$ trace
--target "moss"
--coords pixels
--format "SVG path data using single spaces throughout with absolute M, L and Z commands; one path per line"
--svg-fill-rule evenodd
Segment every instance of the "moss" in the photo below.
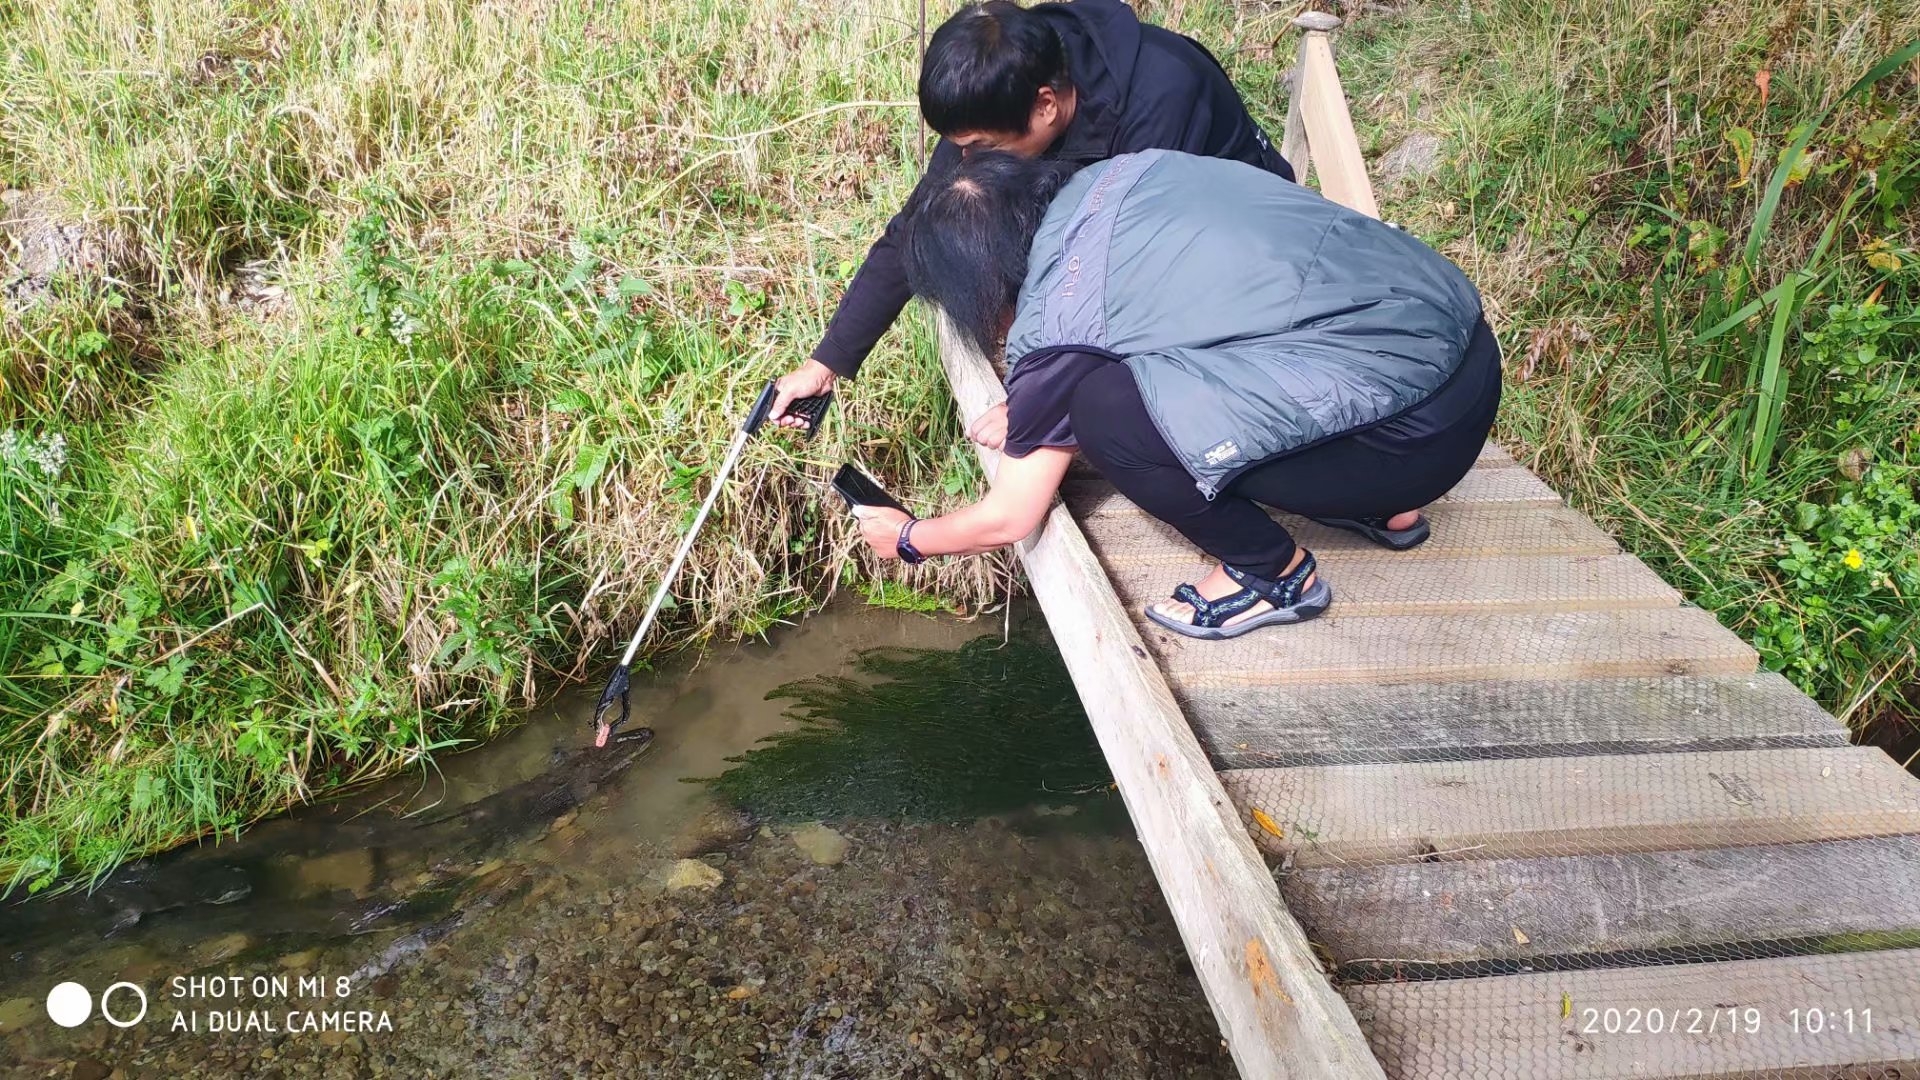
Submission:
M 768 694 L 770 700 L 788 700 L 797 728 L 770 737 L 712 782 L 719 792 L 753 814 L 780 820 L 872 816 L 921 821 L 986 816 L 1033 806 L 1074 804 L 1103 797 L 1112 781 L 1057 650 L 1044 639 L 990 635 L 953 650 L 881 649 L 860 653 L 854 676 L 821 677 L 787 684 Z

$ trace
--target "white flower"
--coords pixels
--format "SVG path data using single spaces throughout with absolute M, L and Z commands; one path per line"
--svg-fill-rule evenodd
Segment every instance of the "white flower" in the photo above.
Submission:
M 56 479 L 67 462 L 66 443 L 63 434 L 55 433 L 38 446 L 32 456 L 48 479 Z
M 408 345 L 421 329 L 421 325 L 404 306 L 396 305 L 390 313 L 389 331 L 392 338 L 398 343 L 404 346 Z
M 66 441 L 61 433 L 55 433 L 42 440 L 30 435 L 25 435 L 14 429 L 0 430 L 0 462 L 25 475 L 25 466 L 30 464 L 36 467 L 47 480 L 57 479 L 68 460 Z

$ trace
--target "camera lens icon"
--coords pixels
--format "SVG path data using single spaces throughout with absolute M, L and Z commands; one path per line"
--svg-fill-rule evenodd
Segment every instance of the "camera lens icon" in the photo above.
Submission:
M 47 995 L 46 1007 L 49 1018 L 57 1025 L 64 1028 L 75 1028 L 86 1022 L 92 1011 L 92 996 L 86 987 L 76 982 L 67 981 L 54 986 Z

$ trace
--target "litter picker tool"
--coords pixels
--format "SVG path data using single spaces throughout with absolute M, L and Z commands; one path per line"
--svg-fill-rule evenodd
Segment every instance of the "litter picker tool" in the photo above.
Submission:
M 629 719 L 629 675 L 631 662 L 651 627 L 713 506 L 748 442 L 767 421 L 777 394 L 775 382 L 769 382 L 736 432 L 705 499 L 679 545 L 619 663 L 596 703 L 593 720 L 596 731 L 596 746 L 605 747 L 613 732 Z M 832 399 L 831 393 L 794 400 L 785 411 L 806 421 L 805 434 L 809 439 L 816 431 Z M 608 719 L 606 715 L 617 700 L 620 709 L 617 718 Z

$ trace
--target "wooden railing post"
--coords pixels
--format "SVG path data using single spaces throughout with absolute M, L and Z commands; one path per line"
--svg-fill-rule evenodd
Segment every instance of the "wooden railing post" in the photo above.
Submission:
M 1323 195 L 1350 208 L 1377 218 L 1378 208 L 1334 62 L 1329 33 L 1341 25 L 1341 19 L 1325 12 L 1307 12 L 1292 20 L 1302 31 L 1281 152 L 1295 168 L 1296 177 L 1304 183 L 1311 164 Z

